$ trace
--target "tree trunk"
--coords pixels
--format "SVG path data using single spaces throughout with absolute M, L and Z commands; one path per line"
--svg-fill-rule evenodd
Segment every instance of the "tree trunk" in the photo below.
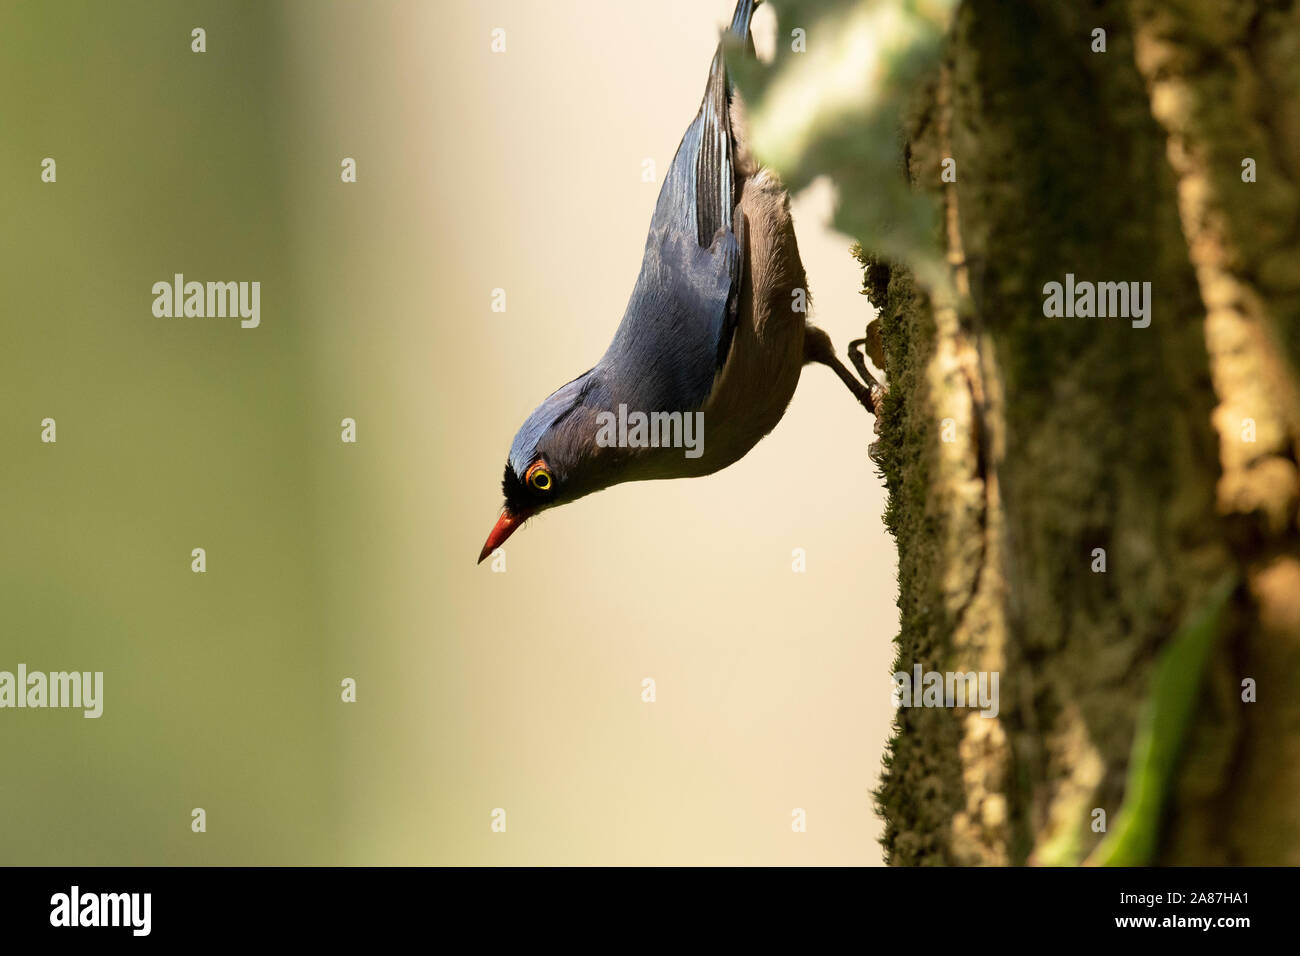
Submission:
M 887 521 L 898 542 L 901 622 L 897 671 L 997 672 L 998 715 L 982 717 L 978 708 L 901 707 L 879 792 L 888 860 L 898 864 L 1039 863 L 1300 864 L 1300 550 L 1298 452 L 1300 441 L 1300 6 L 1293 2 L 1156 0 L 1088 4 L 973 0 L 956 11 L 941 68 L 907 115 L 907 172 L 915 189 L 936 195 L 953 292 L 928 290 L 906 269 L 864 254 L 865 290 L 879 310 L 889 391 L 882 414 L 880 457 L 891 497 Z M 1149 318 L 1047 316 L 1048 283 L 1068 281 L 1150 283 Z M 955 182 L 943 181 L 944 158 L 955 159 Z

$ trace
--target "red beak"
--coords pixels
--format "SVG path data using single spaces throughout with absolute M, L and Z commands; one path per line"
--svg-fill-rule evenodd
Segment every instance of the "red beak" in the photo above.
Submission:
M 501 546 L 519 526 L 531 516 L 532 512 L 528 511 L 517 514 L 511 512 L 507 509 L 503 511 L 486 540 L 477 562 L 481 564 L 486 557 Z

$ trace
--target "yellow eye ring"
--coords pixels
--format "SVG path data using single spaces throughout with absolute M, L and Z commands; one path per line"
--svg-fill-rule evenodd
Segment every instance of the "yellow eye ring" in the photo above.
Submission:
M 544 492 L 548 491 L 552 488 L 553 482 L 552 476 L 546 468 L 539 462 L 532 467 L 529 472 L 527 478 L 530 485 L 537 490 Z

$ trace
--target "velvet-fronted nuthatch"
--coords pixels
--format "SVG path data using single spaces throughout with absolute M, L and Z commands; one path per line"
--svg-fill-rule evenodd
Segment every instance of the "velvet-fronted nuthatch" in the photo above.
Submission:
M 548 396 L 521 426 L 510 449 L 503 481 L 504 509 L 482 548 L 480 562 L 496 549 L 530 516 L 621 482 L 706 475 L 736 462 L 777 425 L 794 393 L 803 365 L 814 361 L 831 367 L 867 410 L 875 413 L 880 390 L 861 362 L 854 361 L 873 386 L 867 388 L 836 356 L 829 337 L 794 306 L 806 285 L 784 187 L 771 171 L 760 167 L 747 152 L 740 123 L 741 105 L 726 72 L 726 49 L 754 51 L 749 27 L 758 0 L 739 0 L 728 32 L 714 54 L 700 110 L 684 135 L 658 197 L 637 282 L 613 341 L 595 366 Z M 707 440 L 684 453 L 679 438 L 699 415 L 708 428 Z

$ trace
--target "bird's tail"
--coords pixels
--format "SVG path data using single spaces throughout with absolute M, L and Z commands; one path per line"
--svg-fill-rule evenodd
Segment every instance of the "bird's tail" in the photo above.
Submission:
M 744 44 L 749 40 L 750 23 L 755 10 L 760 4 L 762 0 L 739 0 L 734 12 L 730 30 L 731 34 Z

